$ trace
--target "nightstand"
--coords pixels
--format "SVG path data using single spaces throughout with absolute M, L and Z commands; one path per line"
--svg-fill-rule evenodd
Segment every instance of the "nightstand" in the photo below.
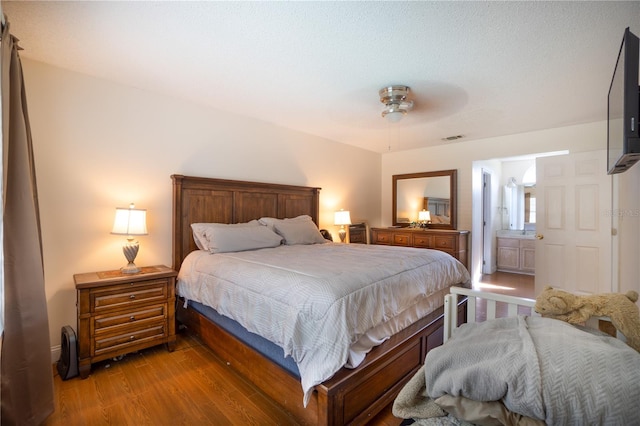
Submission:
M 355 223 L 350 225 L 348 230 L 349 232 L 349 242 L 352 244 L 367 244 L 367 227 L 365 223 Z
M 168 351 L 173 351 L 176 343 L 175 328 L 175 283 L 177 271 L 162 265 L 141 268 L 141 272 L 136 274 L 123 274 L 120 270 L 75 274 L 74 279 L 77 292 L 77 315 L 79 371 L 81 377 L 86 378 L 89 374 L 93 363 L 160 344 L 166 343 Z

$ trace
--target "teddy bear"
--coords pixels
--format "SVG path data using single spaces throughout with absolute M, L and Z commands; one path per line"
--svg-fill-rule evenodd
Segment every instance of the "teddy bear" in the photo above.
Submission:
M 640 311 L 635 302 L 638 300 L 638 293 L 634 291 L 629 291 L 625 294 L 619 293 L 612 293 L 580 296 L 547 286 L 536 298 L 534 310 L 542 316 L 562 320 L 572 324 L 583 324 L 592 316 L 605 316 L 610 318 L 612 323 L 625 337 L 629 346 L 640 352 Z

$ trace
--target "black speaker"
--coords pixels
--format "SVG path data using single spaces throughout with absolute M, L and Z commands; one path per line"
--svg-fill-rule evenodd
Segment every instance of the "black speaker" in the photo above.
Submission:
M 57 370 L 61 378 L 65 380 L 72 378 L 78 375 L 78 365 L 77 344 L 76 335 L 72 327 L 68 325 L 61 328 L 61 355 L 57 365 Z

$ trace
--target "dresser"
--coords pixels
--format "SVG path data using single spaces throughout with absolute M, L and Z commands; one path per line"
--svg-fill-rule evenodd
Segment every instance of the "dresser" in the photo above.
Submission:
M 176 342 L 175 329 L 175 281 L 177 274 L 173 269 L 161 265 L 141 268 L 141 272 L 136 274 L 123 274 L 120 270 L 86 273 L 73 275 L 77 294 L 77 315 L 79 372 L 81 377 L 85 378 L 89 375 L 92 363 L 160 344 L 167 344 L 168 351 L 173 351 Z
M 426 248 L 440 250 L 448 253 L 457 259 L 469 269 L 469 231 L 463 230 L 452 230 L 413 228 L 371 228 L 371 244 L 378 244 L 411 247 Z

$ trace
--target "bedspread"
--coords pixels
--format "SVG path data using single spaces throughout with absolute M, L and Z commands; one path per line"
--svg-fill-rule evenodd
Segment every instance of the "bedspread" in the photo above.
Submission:
M 201 251 L 191 253 L 185 260 L 178 276 L 178 294 L 189 300 L 194 300 L 212 307 L 220 313 L 237 321 L 249 330 L 281 346 L 298 364 L 306 405 L 314 386 L 329 378 L 345 364 L 351 344 L 367 331 L 388 321 L 414 306 L 432 293 L 458 283 L 468 283 L 469 275 L 465 267 L 453 257 L 441 251 L 369 245 L 327 244 L 285 246 L 237 253 L 211 254 Z
M 596 332 L 587 332 L 561 321 L 546 318 L 521 316 L 462 326 L 446 344 L 429 352 L 425 364 L 425 379 L 428 396 L 434 400 L 443 395 L 461 396 L 477 401 L 502 401 L 510 411 L 541 420 L 553 425 L 581 425 L 585 424 L 622 425 L 639 424 L 637 399 L 640 394 L 640 355 L 621 341 Z

